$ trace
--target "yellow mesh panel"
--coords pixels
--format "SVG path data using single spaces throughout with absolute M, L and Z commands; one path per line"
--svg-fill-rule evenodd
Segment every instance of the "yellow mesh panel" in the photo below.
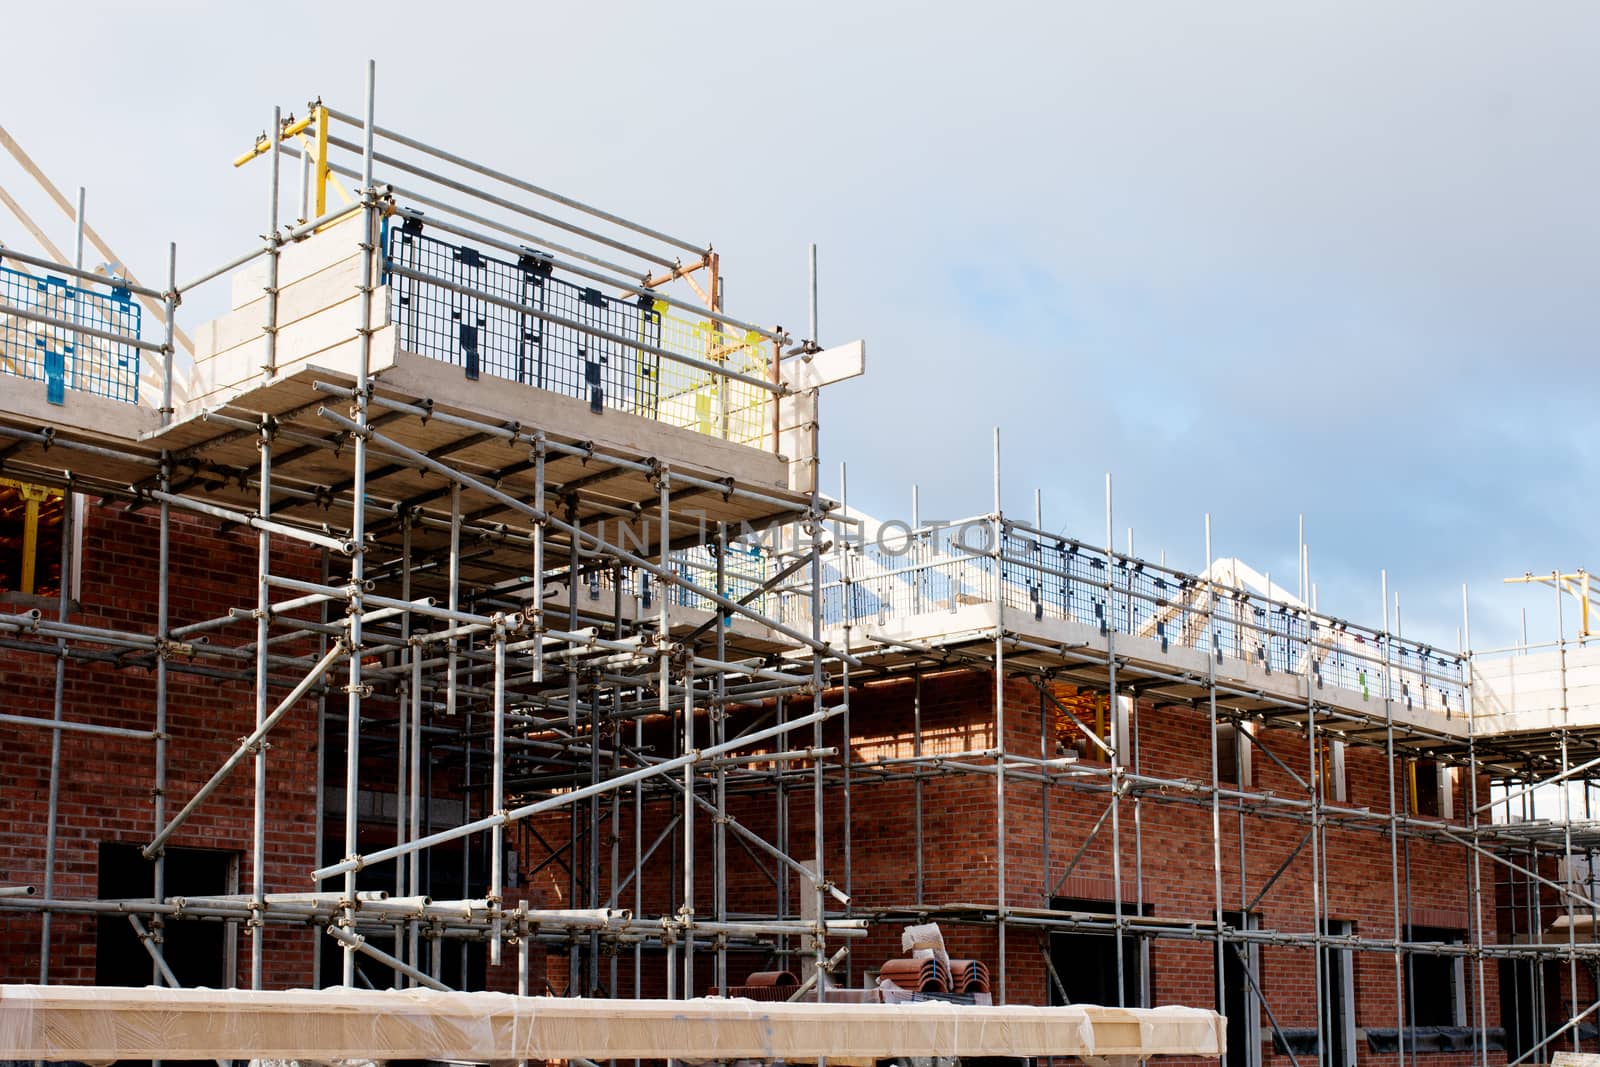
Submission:
M 664 422 L 737 443 L 761 447 L 769 441 L 771 393 L 765 389 L 670 360 L 663 360 L 660 368 L 659 397 L 656 417 Z M 728 371 L 761 380 L 770 380 L 770 366 L 763 338 L 758 333 L 735 332 L 709 320 L 692 320 L 667 313 L 668 305 L 658 300 L 653 305 L 661 320 L 660 347 Z

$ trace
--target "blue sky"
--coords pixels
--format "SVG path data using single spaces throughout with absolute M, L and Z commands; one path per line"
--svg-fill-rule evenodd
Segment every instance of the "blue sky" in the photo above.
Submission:
M 378 59 L 379 120 L 669 230 L 712 241 L 723 254 L 733 313 L 797 329 L 805 319 L 805 243 L 821 245 L 823 341 L 869 340 L 869 375 L 830 394 L 823 410 L 828 464 L 848 459 L 852 504 L 885 516 L 907 513 L 914 479 L 928 515 L 970 514 L 989 507 L 991 427 L 1001 426 L 1007 509 L 1026 515 L 1040 487 L 1048 526 L 1088 539 L 1103 534 L 1103 473 L 1116 476 L 1118 543 L 1131 525 L 1139 553 L 1198 569 L 1206 511 L 1213 514 L 1217 552 L 1291 578 L 1303 512 L 1323 609 L 1376 623 L 1382 567 L 1402 597 L 1407 632 L 1453 647 L 1463 581 L 1472 584 L 1474 645 L 1511 643 L 1524 605 L 1535 638 L 1555 630 L 1551 595 L 1500 587 L 1503 575 L 1587 565 L 1596 456 L 1587 408 L 1595 387 L 1600 71 L 1591 61 L 1600 8 L 1578 3 L 891 4 L 806 4 L 548 5 L 359 8 L 76 4 L 70 23 L 41 4 L 7 13 L 9 76 L 3 122 L 63 186 L 89 186 L 89 217 L 146 279 L 159 275 L 167 240 L 180 243 L 180 276 L 244 250 L 263 227 L 264 174 L 226 166 L 280 105 L 297 110 L 315 94 L 358 111 L 364 59 Z M 0 159 L 0 183 L 23 198 L 25 180 Z M 71 227 L 39 208 L 65 246 Z M 26 243 L 19 229 L 0 219 L 0 239 Z

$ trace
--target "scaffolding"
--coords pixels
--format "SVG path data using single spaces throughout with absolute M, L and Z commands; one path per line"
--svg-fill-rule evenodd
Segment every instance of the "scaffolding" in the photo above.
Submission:
M 729 959 L 744 951 L 807 964 L 816 986 L 859 970 L 847 952 L 870 928 L 935 918 L 994 931 L 996 1002 L 1007 1001 L 1007 936 L 1090 930 L 1113 935 L 1122 982 L 1124 945 L 1180 940 L 1209 945 L 1217 990 L 1239 959 L 1248 999 L 1295 1059 L 1250 955 L 1260 945 L 1303 950 L 1315 980 L 1315 1058 L 1338 1067 L 1323 1011 L 1333 953 L 1392 959 L 1394 1043 L 1403 1059 L 1421 1051 L 1405 973 L 1420 958 L 1461 959 L 1472 1061 L 1498 1060 L 1486 968 L 1502 960 L 1532 962 L 1524 995 L 1542 1006 L 1511 1064 L 1583 1042 L 1600 994 L 1579 979 L 1600 960 L 1596 895 L 1572 873 L 1600 842 L 1561 788 L 1561 819 L 1529 821 L 1539 787 L 1589 782 L 1600 765 L 1600 728 L 1567 693 L 1588 634 L 1552 645 L 1558 702 L 1500 701 L 1509 653 L 1472 652 L 1464 589 L 1461 647 L 1451 652 L 1403 636 L 1385 580 L 1377 627 L 1319 614 L 1306 600 L 1310 566 L 1303 551 L 1298 596 L 1205 545 L 1206 566 L 1191 573 L 1115 550 L 1110 479 L 1102 543 L 1062 537 L 1002 509 L 998 432 L 992 510 L 955 523 L 872 526 L 819 491 L 815 412 L 828 358 L 815 341 L 734 317 L 723 305 L 717 252 L 579 202 L 376 124 L 371 73 L 362 117 L 314 101 L 302 120 L 280 115 L 243 161 L 267 159 L 271 206 L 266 241 L 180 285 L 174 249 L 162 289 L 3 248 L 0 371 L 21 383 L 0 405 L 0 477 L 155 512 L 160 543 L 153 629 L 94 628 L 69 619 L 73 508 L 65 508 L 59 603 L 0 616 L 0 648 L 54 663 L 52 715 L 0 714 L 6 730 L 48 730 L 52 748 L 43 885 L 0 888 L 0 911 L 43 916 L 40 983 L 49 981 L 52 915 L 125 915 L 149 953 L 156 984 L 178 984 L 162 958 L 162 931 L 174 922 L 217 920 L 254 936 L 268 924 L 307 927 L 338 944 L 339 970 L 316 981 L 351 986 L 369 972 L 441 991 L 448 953 L 481 943 L 491 968 L 515 961 L 518 992 L 532 993 L 530 947 L 565 957 L 568 991 L 641 990 L 659 973 L 669 999 L 738 983 Z M 147 901 L 62 897 L 55 886 L 61 743 L 67 733 L 147 748 L 154 803 L 146 844 L 156 889 Z M 272 731 L 312 702 L 317 706 L 317 819 L 342 819 L 343 855 L 316 863 L 307 892 L 265 891 Z M 994 897 L 976 902 L 929 899 L 922 868 L 925 787 L 950 775 L 993 780 Z M 252 779 L 248 892 L 189 898 L 165 892 L 165 844 L 236 774 Z M 178 675 L 248 684 L 255 700 L 251 730 L 193 795 L 169 798 L 168 684 Z M 901 906 L 861 908 L 852 899 L 851 795 L 896 781 L 913 785 L 917 892 Z M 211 618 L 176 618 L 173 523 L 186 514 L 255 533 L 254 599 Z M 1165 810 L 1199 810 L 1209 824 L 1211 908 L 1155 920 L 1143 913 L 1145 837 Z M 1113 898 L 1106 913 L 1019 904 L 1007 868 L 1015 797 L 1037 786 L 1047 879 L 1059 888 L 1092 849 L 1109 857 Z M 1335 931 L 1327 890 L 1330 835 L 1361 834 L 1388 858 L 1389 936 Z M 919 710 L 923 679 L 960 670 L 993 678 L 989 743 L 962 751 L 926 749 Z M 1460 943 L 1411 938 L 1411 849 L 1458 848 L 1471 929 Z M 77 663 L 151 672 L 153 707 L 121 726 L 70 719 L 63 678 Z M 910 756 L 858 757 L 850 727 L 852 696 L 870 683 L 901 678 L 914 688 Z M 1152 706 L 1200 716 L 1212 740 L 1203 777 L 1145 773 L 1139 727 Z M 541 860 L 567 869 L 566 908 L 508 905 L 508 856 L 523 856 L 557 819 L 568 837 Z M 1463 770 L 1465 819 L 1422 815 L 1400 767 L 1420 758 Z M 1326 785 L 1347 746 L 1380 753 L 1389 770 L 1382 809 L 1347 804 Z M 1313 865 L 1303 925 L 1263 930 L 1248 916 L 1300 856 Z M 1245 825 L 1290 822 L 1305 835 L 1250 900 Z M 178 306 L 227 277 L 234 306 L 196 334 L 193 374 L 176 360 Z M 480 850 L 484 893 L 434 900 L 432 853 L 463 841 Z M 1228 782 L 1218 745 L 1226 729 L 1298 784 L 1286 794 Z M 774 863 L 771 908 L 741 912 L 726 890 L 731 848 Z M 1037 694 L 1037 750 L 1007 744 L 1008 688 L 1021 681 Z M 448 826 L 435 822 L 432 752 L 450 749 L 465 802 Z M 1052 844 L 1051 802 L 1072 795 L 1096 817 L 1087 836 Z M 363 846 L 362 819 L 377 794 L 392 796 L 392 844 Z M 284 160 L 301 164 L 299 217 L 280 217 Z M 273 569 L 290 549 L 320 563 L 319 581 Z M 771 835 L 738 820 L 749 796 L 771 804 Z M 264 986 L 264 937 L 249 936 L 248 988 Z M 158 310 L 159 342 L 142 337 L 138 304 Z M 1224 870 L 1224 838 L 1236 823 L 1238 871 Z M 377 890 L 359 877 L 392 863 L 392 885 Z M 1299 738 L 1300 752 L 1280 755 L 1261 734 Z M 843 807 L 842 841 L 829 840 L 830 805 Z M 615 828 L 631 818 L 631 856 Z

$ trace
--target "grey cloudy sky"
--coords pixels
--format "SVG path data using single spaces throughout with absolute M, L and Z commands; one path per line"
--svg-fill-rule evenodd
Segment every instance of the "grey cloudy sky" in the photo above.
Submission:
M 268 122 L 274 102 L 298 111 L 314 95 L 358 111 L 364 59 L 378 59 L 379 120 L 669 230 L 714 242 L 724 256 L 733 313 L 794 328 L 804 324 L 806 241 L 821 245 L 823 341 L 869 339 L 869 376 L 836 389 L 823 410 L 828 461 L 849 460 L 852 504 L 885 516 L 906 513 L 913 479 L 931 516 L 988 509 L 991 426 L 1002 427 L 1007 509 L 1026 514 L 1041 487 L 1047 526 L 1087 539 L 1103 536 L 1102 474 L 1116 475 L 1118 543 L 1131 525 L 1139 553 L 1199 568 L 1205 511 L 1214 514 L 1217 552 L 1293 576 L 1297 514 L 1304 512 L 1323 609 L 1376 624 L 1380 567 L 1403 596 L 1407 631 L 1453 646 L 1463 580 L 1473 584 L 1475 645 L 1510 643 L 1524 605 L 1535 637 L 1554 631 L 1552 596 L 1501 588 L 1502 575 L 1587 565 L 1597 451 L 1589 425 L 1596 321 L 1600 7 L 1582 3 L 891 4 L 818 2 L 802 4 L 271 5 L 123 4 L 27 5 L 6 15 L 8 103 L 0 119 L 62 185 L 90 187 L 89 216 L 140 274 L 159 276 L 166 240 L 179 242 L 182 275 L 243 250 L 264 226 L 264 174 L 226 164 Z M 0 183 L 21 194 L 21 177 L 3 161 Z M 64 246 L 71 229 L 58 214 L 49 218 Z M 6 219 L 0 239 L 23 240 Z

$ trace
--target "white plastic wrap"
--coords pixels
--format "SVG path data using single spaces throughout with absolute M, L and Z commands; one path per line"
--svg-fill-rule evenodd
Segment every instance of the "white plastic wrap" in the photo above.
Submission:
M 950 974 L 950 959 L 946 949 L 940 928 L 937 923 L 924 924 L 907 926 L 902 933 L 902 950 L 907 952 L 914 958 L 924 958 L 931 957 L 937 960 L 941 971 L 947 978 Z
M 1124 1009 L 1104 1007 L 960 1006 L 937 1003 L 847 1005 L 707 999 L 685 1001 L 524 998 L 505 994 L 359 990 L 267 991 L 0 985 L 0 1060 L 212 1059 L 219 1058 L 331 1061 L 434 1058 L 475 1060 L 652 1058 L 715 1059 L 854 1059 L 905 1056 L 1169 1055 L 1218 1056 L 1223 1038 L 1223 1019 L 1214 1012 L 1194 1008 Z

